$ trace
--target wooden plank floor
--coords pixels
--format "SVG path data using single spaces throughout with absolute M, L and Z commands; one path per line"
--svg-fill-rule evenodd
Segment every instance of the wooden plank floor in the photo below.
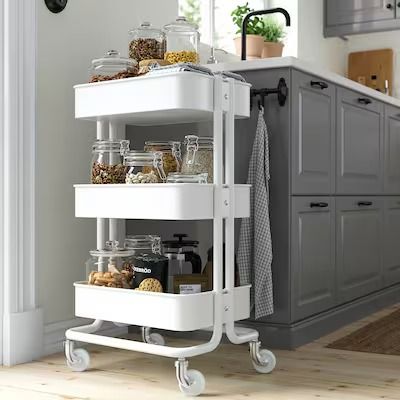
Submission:
M 276 400 L 332 399 L 349 400 L 386 399 L 400 399 L 400 357 L 392 356 L 360 353 L 326 349 L 324 345 L 400 307 L 399 305 L 384 310 L 294 351 L 276 351 L 278 362 L 276 370 L 270 375 L 258 375 L 251 367 L 247 346 L 223 345 L 215 352 L 192 359 L 189 366 L 201 370 L 205 374 L 207 382 L 206 393 L 201 397 L 220 399 L 241 399 L 246 398 Z M 91 354 L 91 369 L 83 373 L 70 372 L 66 366 L 62 354 L 47 357 L 39 361 L 10 368 L 0 368 L 0 400 L 25 399 L 29 400 L 86 399 L 112 400 L 137 399 L 143 400 L 150 399 L 164 400 L 184 398 L 178 390 L 175 377 L 174 360 L 94 346 L 90 348 Z

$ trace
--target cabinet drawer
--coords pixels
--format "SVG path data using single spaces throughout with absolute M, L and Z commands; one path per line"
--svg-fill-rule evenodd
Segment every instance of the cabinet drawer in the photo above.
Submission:
M 350 90 L 339 88 L 337 96 L 337 137 L 336 160 L 336 190 L 338 194 L 381 194 L 383 190 L 383 104 Z
M 334 199 L 327 197 L 292 197 L 292 221 L 291 256 L 292 264 L 291 268 L 292 278 L 291 282 L 292 304 L 292 321 L 297 321 L 335 306 L 335 214 Z
M 317 77 L 293 70 L 292 75 L 292 150 L 292 194 L 310 194 L 321 195 L 334 193 L 335 181 L 334 173 L 335 135 L 335 104 L 336 90 L 333 84 Z
M 338 298 L 339 303 L 349 301 L 378 290 L 382 287 L 382 237 L 383 199 L 376 197 L 336 197 L 336 255 Z

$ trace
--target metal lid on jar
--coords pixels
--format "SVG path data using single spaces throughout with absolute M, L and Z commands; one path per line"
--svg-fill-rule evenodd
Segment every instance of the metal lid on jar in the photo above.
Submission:
M 128 257 L 133 256 L 135 252 L 132 250 L 125 248 L 119 247 L 119 242 L 117 241 L 108 241 L 107 243 L 106 241 L 105 249 L 97 250 L 92 250 L 89 252 L 91 256 L 96 257 Z
M 103 58 L 96 59 L 92 60 L 92 71 L 94 72 L 103 68 L 114 69 L 117 71 L 128 69 L 134 69 L 137 65 L 137 61 L 129 58 L 121 57 L 119 52 L 115 50 L 109 50 Z
M 167 178 L 167 183 L 193 183 L 206 184 L 207 182 L 208 177 L 208 173 L 191 174 L 177 173 L 170 173 Z
M 164 36 L 164 34 L 161 29 L 155 28 L 147 21 L 143 21 L 140 26 L 132 29 L 129 32 L 130 35 L 142 38 L 159 38 Z
M 198 33 L 198 26 L 195 24 L 191 23 L 183 16 L 178 16 L 176 20 L 164 26 L 164 31 L 169 32 L 194 32 Z
M 139 251 L 151 249 L 152 253 L 161 254 L 161 237 L 157 235 L 128 235 L 125 240 L 125 248 L 134 250 Z
M 116 153 L 125 154 L 129 149 L 130 141 L 128 140 L 96 140 L 93 144 L 93 148 L 92 146 L 93 151 L 98 152 L 104 151 Z

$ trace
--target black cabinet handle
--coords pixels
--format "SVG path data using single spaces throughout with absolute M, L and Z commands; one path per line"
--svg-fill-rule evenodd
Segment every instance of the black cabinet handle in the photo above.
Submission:
M 397 8 L 398 6 L 400 9 L 400 2 L 398 2 L 397 4 Z
M 374 204 L 370 201 L 360 201 L 356 204 L 358 204 L 358 206 L 370 206 Z
M 386 8 L 390 10 L 393 9 L 393 5 L 390 3 L 389 2 L 386 6 Z
M 329 87 L 327 83 L 320 81 L 311 81 L 310 84 L 313 87 L 317 87 L 322 90 L 325 89 L 327 89 Z
M 311 202 L 310 205 L 311 208 L 316 208 L 316 207 L 320 208 L 324 208 L 328 207 L 328 203 L 324 202 Z
M 360 104 L 367 105 L 372 103 L 372 102 L 369 98 L 365 98 L 361 97 L 359 99 L 358 97 L 358 101 Z

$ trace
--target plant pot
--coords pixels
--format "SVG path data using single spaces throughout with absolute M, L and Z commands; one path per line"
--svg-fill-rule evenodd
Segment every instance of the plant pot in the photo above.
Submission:
M 262 56 L 260 57 L 264 58 L 277 57 L 282 57 L 282 55 L 284 44 L 280 42 L 271 42 L 265 41 L 263 47 Z
M 251 35 L 246 35 L 246 59 L 260 59 L 263 51 L 264 43 L 263 37 L 258 35 L 254 35 L 250 34 Z M 237 55 L 241 56 L 241 37 L 235 37 L 234 40 L 236 52 Z

